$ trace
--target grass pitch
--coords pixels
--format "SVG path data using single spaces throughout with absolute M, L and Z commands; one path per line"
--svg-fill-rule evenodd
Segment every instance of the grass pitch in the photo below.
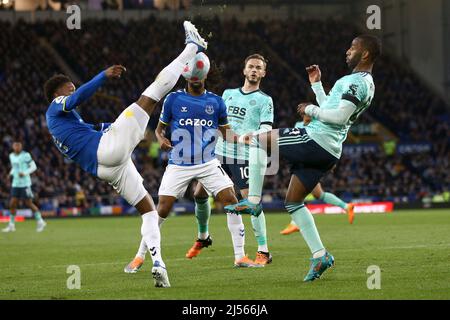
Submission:
M 16 224 L 17 232 L 8 234 L 0 234 L 0 299 L 182 299 L 197 300 L 222 299 L 450 299 L 450 212 L 446 210 L 423 210 L 419 211 L 398 211 L 391 214 L 358 214 L 353 225 L 348 225 L 345 215 L 314 216 L 323 241 L 329 251 L 335 256 L 336 266 L 324 274 L 322 279 L 309 283 L 301 282 L 308 270 L 310 253 L 300 234 L 283 236 L 278 233 L 290 221 L 287 213 L 266 214 L 269 245 L 274 258 L 273 263 L 264 268 L 252 269 L 233 269 L 233 254 L 230 235 L 227 228 L 225 215 L 216 214 L 211 217 L 210 232 L 213 238 L 213 246 L 203 250 L 200 256 L 191 260 L 183 257 L 196 238 L 196 228 L 194 215 L 172 217 L 165 222 L 162 228 L 162 248 L 172 287 L 167 289 L 155 288 L 150 273 L 151 265 L 149 256 L 140 272 L 130 275 L 123 272 L 124 267 L 134 255 L 139 244 L 141 219 L 137 217 L 123 218 L 101 218 L 48 220 L 47 229 L 41 234 L 36 233 L 34 220 Z M 66 284 L 69 275 L 66 268 L 70 265 L 78 265 L 81 271 L 81 290 L 68 290 Z M 381 268 L 381 290 L 368 290 L 367 285 L 368 267 L 374 265 Z M 256 252 L 256 242 L 251 229 L 250 217 L 245 216 L 246 233 L 246 250 L 253 259 Z

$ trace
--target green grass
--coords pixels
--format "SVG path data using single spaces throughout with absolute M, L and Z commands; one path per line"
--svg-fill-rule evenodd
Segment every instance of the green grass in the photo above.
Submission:
M 298 234 L 283 237 L 278 233 L 290 221 L 287 213 L 267 214 L 269 245 L 274 258 L 273 264 L 257 269 L 234 269 L 231 240 L 226 224 L 225 215 L 212 215 L 210 230 L 214 241 L 213 246 L 204 250 L 200 256 L 191 261 L 183 257 L 197 235 L 194 216 L 170 217 L 162 227 L 163 256 L 168 269 L 172 287 L 168 289 L 154 288 L 151 273 L 150 257 L 140 272 L 133 275 L 123 273 L 123 267 L 134 255 L 140 240 L 140 217 L 48 220 L 48 227 L 42 234 L 36 234 L 34 221 L 18 223 L 16 233 L 0 234 L 0 299 L 212 299 L 450 299 L 450 212 L 446 210 L 418 211 L 398 211 L 392 214 L 357 214 L 354 225 L 348 225 L 345 215 L 314 216 L 323 241 L 327 248 L 336 258 L 336 268 L 327 271 L 321 279 L 312 283 L 303 283 L 302 279 L 308 270 L 310 254 L 302 237 Z M 81 290 L 67 290 L 66 281 L 69 276 L 66 272 L 68 265 L 78 265 L 81 269 Z M 367 267 L 375 264 L 381 268 L 381 290 L 367 290 Z M 247 215 L 244 219 L 247 228 L 246 249 L 253 259 L 256 250 L 256 242 L 251 230 L 250 219 Z

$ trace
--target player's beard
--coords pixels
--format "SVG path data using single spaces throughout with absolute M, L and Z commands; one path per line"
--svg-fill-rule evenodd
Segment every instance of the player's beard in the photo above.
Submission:
M 252 85 L 258 85 L 260 83 L 261 79 L 262 78 L 257 76 L 251 77 L 253 76 L 249 75 L 247 76 L 246 77 L 247 81 Z
M 204 91 L 204 87 L 202 83 L 200 82 L 191 82 L 190 85 L 191 89 L 194 93 L 199 94 L 203 92 Z
M 362 56 L 362 52 L 358 52 L 360 53 L 355 54 L 351 59 L 347 60 L 347 64 L 350 70 L 354 70 L 361 60 Z

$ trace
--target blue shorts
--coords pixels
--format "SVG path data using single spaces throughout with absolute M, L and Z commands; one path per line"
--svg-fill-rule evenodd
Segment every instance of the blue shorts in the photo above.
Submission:
M 33 199 L 34 197 L 31 187 L 13 187 L 11 191 L 11 197 L 21 199 Z
M 248 160 L 242 160 L 225 157 L 220 156 L 222 155 L 217 155 L 217 158 L 221 161 L 221 165 L 224 170 L 228 175 L 236 186 L 241 190 L 245 189 L 249 189 L 249 164 Z
M 303 128 L 288 128 L 284 129 L 279 129 L 279 137 L 278 142 L 280 157 L 287 161 L 290 166 L 291 173 L 299 178 L 306 189 L 307 193 L 310 193 L 319 182 L 322 177 L 334 167 L 339 160 L 324 149 L 308 136 L 307 131 Z

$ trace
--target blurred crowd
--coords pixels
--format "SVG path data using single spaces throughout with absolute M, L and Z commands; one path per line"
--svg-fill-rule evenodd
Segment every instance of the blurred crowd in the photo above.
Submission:
M 8 156 L 13 139 L 21 139 L 37 163 L 38 169 L 33 175 L 34 191 L 39 197 L 41 206 L 90 206 L 98 204 L 122 203 L 110 186 L 89 176 L 62 156 L 53 145 L 46 127 L 45 114 L 47 104 L 43 95 L 42 85 L 49 76 L 62 72 L 44 43 L 50 44 L 80 78 L 83 83 L 111 64 L 124 64 L 128 70 L 124 78 L 108 82 L 93 99 L 81 106 L 80 113 L 86 121 L 92 123 L 113 121 L 127 105 L 135 101 L 162 68 L 175 58 L 184 46 L 184 34 L 181 21 L 162 20 L 152 17 L 145 20 L 122 22 L 115 20 L 85 20 L 81 30 L 68 31 L 62 22 L 48 21 L 33 24 L 0 22 L 0 51 L 3 55 L 0 61 L 0 103 L 2 114 L 0 118 L 0 155 L 2 164 L 0 171 L 0 207 L 4 207 L 10 191 Z M 385 54 L 374 68 L 375 98 L 366 115 L 361 116 L 360 123 L 371 125 L 376 119 L 399 137 L 401 142 L 427 142 L 432 146 L 430 151 L 413 154 L 386 153 L 383 149 L 353 157 L 344 154 L 336 170 L 323 180 L 323 188 L 350 200 L 359 198 L 386 199 L 405 202 L 419 200 L 450 189 L 449 146 L 449 109 L 442 100 L 422 84 L 421 80 L 406 66 Z M 295 111 L 298 103 L 313 100 L 304 68 L 310 64 L 320 64 L 324 86 L 329 89 L 334 82 L 348 72 L 345 62 L 345 53 L 357 31 L 353 26 L 338 21 L 260 21 L 244 23 L 235 20 L 223 21 L 216 19 L 194 21 L 210 43 L 208 55 L 222 71 L 222 82 L 208 83 L 209 88 L 219 94 L 226 88 L 239 87 L 243 82 L 242 70 L 244 57 L 259 52 L 269 59 L 267 75 L 262 84 L 262 90 L 273 98 L 275 106 L 275 127 L 290 127 L 298 120 Z M 168 155 L 159 150 L 153 131 L 156 126 L 160 109 L 159 105 L 150 121 L 147 138 L 138 147 L 133 157 L 150 193 L 156 195 Z M 270 196 L 283 198 L 289 179 L 289 170 L 283 163 L 277 176 L 267 176 L 265 188 Z M 177 88 L 184 87 L 184 80 L 180 79 Z

